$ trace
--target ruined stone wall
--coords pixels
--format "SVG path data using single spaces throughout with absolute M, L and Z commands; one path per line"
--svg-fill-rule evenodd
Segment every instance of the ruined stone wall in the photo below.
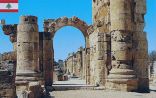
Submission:
M 3 53 L 1 56 L 2 61 L 11 60 L 17 61 L 15 60 L 17 59 L 16 56 L 17 56 L 16 51 L 11 52 Z
M 5 61 L 0 62 L 0 98 L 16 98 L 16 90 L 15 83 L 16 69 L 16 61 L 7 60 Z
M 145 0 L 93 0 L 93 25 L 89 26 L 83 21 L 76 17 L 75 16 L 71 18 L 64 17 L 56 19 L 49 19 L 44 21 L 44 32 L 38 32 L 37 17 L 33 16 L 22 16 L 19 25 L 3 25 L 3 30 L 6 35 L 9 35 L 10 39 L 13 43 L 15 55 L 9 56 L 4 57 L 4 59 L 16 58 L 15 56 L 17 51 L 17 75 L 16 79 L 22 84 L 21 81 L 28 86 L 28 82 L 24 80 L 30 81 L 39 80 L 41 72 L 43 76 L 44 74 L 45 86 L 51 86 L 53 79 L 53 65 L 54 59 L 53 38 L 57 30 L 65 26 L 72 26 L 77 28 L 82 31 L 86 41 L 86 46 L 85 51 L 78 52 L 69 57 L 68 58 L 66 63 L 67 65 L 67 71 L 73 74 L 78 74 L 86 79 L 86 83 L 95 85 L 100 86 L 105 86 L 111 89 L 124 90 L 129 91 L 133 91 L 137 89 L 147 91 L 149 90 L 148 67 L 147 58 L 147 46 L 148 48 L 146 34 L 147 33 L 143 32 L 144 26 L 144 16 L 146 12 L 146 5 Z M 81 72 L 84 75 L 80 75 Z
M 133 39 L 134 55 L 134 66 L 137 73 L 138 81 L 138 90 L 141 92 L 147 92 L 149 91 L 149 87 L 148 66 L 149 65 L 148 62 L 148 50 L 147 37 L 146 32 L 143 31 L 145 26 L 144 16 L 146 13 L 146 0 L 135 0 L 134 3 L 134 32 Z
M 2 23 L 2 29 L 4 33 L 4 34 L 9 36 L 10 40 L 13 44 L 13 52 L 4 53 L 0 56 L 2 56 L 2 62 L 0 62 L 0 97 L 5 98 L 16 98 L 16 88 L 15 84 L 16 70 L 17 54 L 17 50 L 16 52 L 17 48 L 17 24 L 10 25 L 12 24 L 7 25 L 4 23 L 3 25 Z M 3 21 L 5 22 L 5 20 Z
M 66 73 L 69 74 L 79 77 L 82 79 L 86 79 L 86 52 L 85 48 L 80 47 L 78 51 L 75 53 L 69 54 L 69 55 L 65 61 L 64 63 L 66 64 L 64 64 L 66 71 Z
M 83 63 L 82 58 L 83 60 L 82 56 L 83 58 L 82 54 L 82 50 L 79 50 L 76 54 L 76 65 L 75 63 L 76 67 L 76 70 L 75 68 L 76 72 L 75 74 L 77 74 L 75 75 L 82 78 L 83 67 Z
M 73 63 L 74 61 L 73 60 L 73 56 L 71 56 L 67 58 L 66 61 L 67 70 L 67 74 L 73 74 L 73 65 L 74 67 Z
M 110 4 L 110 0 L 91 0 L 93 1 L 92 4 L 92 9 L 93 23 L 100 21 L 106 23 L 104 24 L 108 24 L 110 16 L 109 17 Z

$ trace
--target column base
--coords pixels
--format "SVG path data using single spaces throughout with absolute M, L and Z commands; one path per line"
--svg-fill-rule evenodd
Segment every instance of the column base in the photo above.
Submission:
M 138 79 L 137 79 L 134 71 L 129 69 L 112 69 L 110 72 L 110 73 L 107 80 L 106 81 L 106 88 L 111 90 L 124 91 L 130 92 L 137 91 L 138 87 Z
M 22 71 L 16 73 L 16 90 L 19 91 L 23 90 L 21 91 L 28 90 L 30 82 L 31 83 L 32 83 L 36 82 L 41 85 L 44 85 L 44 80 L 42 75 L 40 74 L 42 73 L 31 72 L 33 71 L 21 72 Z
M 126 80 L 128 79 L 108 79 L 106 84 L 106 88 L 110 90 L 124 91 L 130 92 L 137 91 L 137 86 L 138 80 L 136 79 Z
M 43 94 L 43 89 L 40 84 L 39 82 L 30 82 L 28 83 L 29 82 L 26 83 L 21 85 L 17 85 L 16 87 L 17 89 L 17 96 L 21 98 L 42 98 Z

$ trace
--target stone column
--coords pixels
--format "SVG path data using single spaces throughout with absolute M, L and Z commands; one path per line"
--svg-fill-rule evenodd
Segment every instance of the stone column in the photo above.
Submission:
M 132 21 L 133 16 L 132 13 L 132 1 L 134 0 L 110 0 L 110 11 L 111 29 L 111 42 L 112 60 L 112 68 L 109 75 L 108 74 L 107 85 L 106 83 L 107 88 L 112 89 L 122 90 L 127 91 L 133 91 L 137 90 L 137 78 L 133 69 L 132 56 L 132 32 L 133 34 Z
M 108 43 L 107 42 L 106 33 L 102 33 L 98 32 L 98 36 L 96 37 L 98 37 L 97 46 L 97 51 L 96 49 L 97 55 L 97 62 L 95 63 L 97 63 L 95 71 L 96 77 L 96 84 L 97 86 L 101 86 L 101 87 L 105 85 L 106 80 L 105 80 L 107 75 L 106 72 L 106 67 L 107 53 L 107 45 Z
M 91 79 L 90 72 L 90 49 L 88 47 L 86 50 L 86 84 L 90 84 L 91 82 L 90 77 Z
M 44 32 L 43 35 L 43 64 L 44 74 L 45 86 L 47 87 L 52 86 L 53 80 L 53 65 L 54 60 L 53 56 L 54 58 L 53 44 L 53 40 L 51 40 L 51 34 L 48 32 Z
M 82 52 L 82 57 L 83 61 L 82 59 L 83 69 L 83 74 L 82 79 L 86 79 L 86 53 L 84 49 Z
M 52 20 L 45 20 L 44 22 L 44 26 L 43 41 L 43 66 L 44 74 L 45 86 L 47 87 L 47 91 L 49 87 L 52 86 L 53 82 L 53 73 L 54 57 L 54 53 L 53 44 L 54 28 L 50 29 L 49 26 L 49 25 L 51 21 Z
M 85 82 L 86 80 L 86 84 L 90 84 L 91 82 L 90 78 L 91 79 L 90 73 L 91 75 L 90 70 L 90 42 L 89 37 L 88 35 L 85 39 L 86 42 L 85 49 L 83 52 L 84 57 L 83 55 L 84 62 L 83 66 L 84 64 L 84 71 L 83 69 L 84 73 L 83 71 Z M 87 32 L 88 32 L 88 31 L 87 30 Z
M 39 37 L 37 21 L 37 17 L 33 16 L 21 16 L 19 26 L 18 24 L 17 31 L 18 31 L 17 38 L 17 70 L 16 72 L 17 76 L 16 78 L 17 82 L 24 83 L 32 81 L 38 81 L 39 76 L 38 75 L 37 73 L 39 64 L 39 55 L 38 57 L 39 51 Z

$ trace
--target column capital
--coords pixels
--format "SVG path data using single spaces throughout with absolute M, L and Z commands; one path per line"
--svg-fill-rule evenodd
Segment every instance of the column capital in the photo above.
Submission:
M 10 40 L 12 43 L 17 41 L 17 24 L 10 24 L 6 25 L 2 25 L 2 29 L 5 35 L 8 35 L 10 38 Z

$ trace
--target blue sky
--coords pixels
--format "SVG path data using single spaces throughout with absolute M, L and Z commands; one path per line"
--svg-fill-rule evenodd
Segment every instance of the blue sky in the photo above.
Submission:
M 56 19 L 56 18 L 65 16 L 69 17 L 76 16 L 83 20 L 88 24 L 92 24 L 92 4 L 91 0 L 19 0 L 19 12 L 17 13 L 0 13 L 0 19 L 5 19 L 7 24 L 11 24 L 18 23 L 20 15 L 34 15 L 38 17 L 39 29 L 41 31 L 43 31 L 43 20 L 45 19 L 52 18 Z M 73 27 L 67 27 L 69 26 L 62 28 L 58 31 L 57 32 L 54 38 L 54 42 L 55 56 L 56 59 L 64 59 L 67 57 L 68 53 L 76 51 L 80 46 L 84 46 L 85 45 L 84 38 L 81 32 L 77 29 Z M 156 20 L 156 10 L 155 12 L 156 6 L 156 0 L 147 0 L 147 13 L 145 17 L 146 23 L 145 31 L 147 32 L 149 45 L 149 51 L 154 50 L 156 50 L 156 44 L 155 46 L 156 38 L 156 24 L 155 26 Z M 12 50 L 12 45 L 7 36 L 5 36 L 0 27 L 0 53 L 7 52 Z

